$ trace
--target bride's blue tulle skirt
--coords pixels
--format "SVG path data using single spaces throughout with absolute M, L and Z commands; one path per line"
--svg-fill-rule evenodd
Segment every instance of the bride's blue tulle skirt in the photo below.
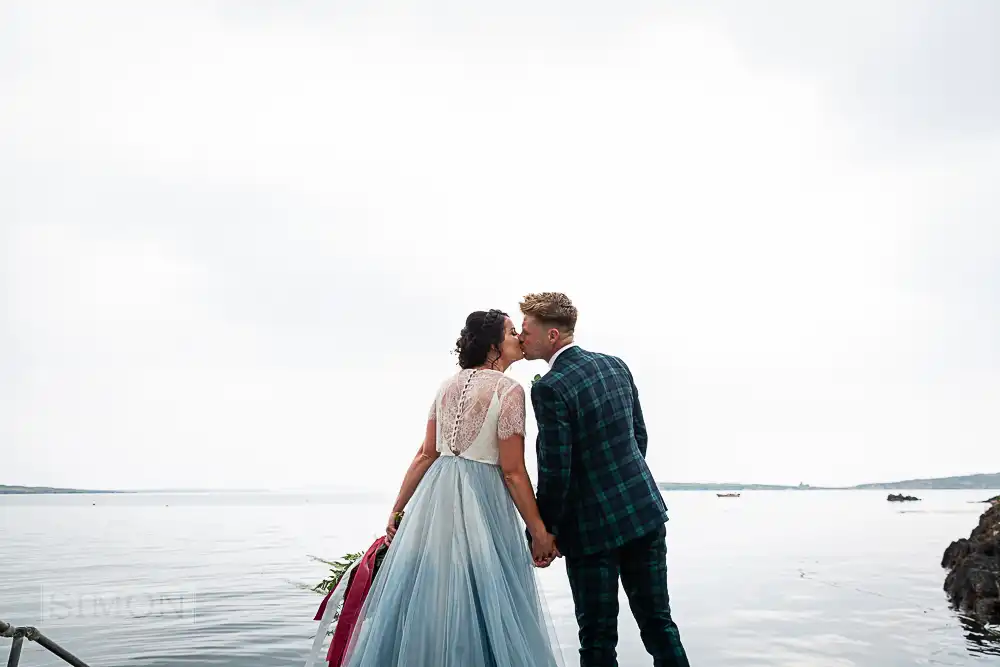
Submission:
M 498 467 L 453 456 L 441 456 L 432 464 L 410 502 L 401 525 L 376 576 L 361 613 L 343 663 L 344 667 L 549 667 L 562 665 L 558 645 L 541 597 L 521 521 Z

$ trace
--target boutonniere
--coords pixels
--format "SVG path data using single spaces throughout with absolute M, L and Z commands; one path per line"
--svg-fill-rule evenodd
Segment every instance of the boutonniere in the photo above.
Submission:
M 541 380 L 542 376 L 540 374 L 536 374 L 533 378 L 531 382 L 532 387 L 535 383 L 536 383 Z

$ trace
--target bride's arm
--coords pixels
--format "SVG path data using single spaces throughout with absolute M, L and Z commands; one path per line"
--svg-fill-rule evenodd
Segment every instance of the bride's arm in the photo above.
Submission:
M 524 454 L 525 393 L 521 384 L 516 384 L 503 395 L 498 426 L 499 450 L 499 462 L 505 483 L 515 505 L 525 524 L 534 546 L 539 546 L 541 551 L 547 551 L 553 548 L 552 539 L 541 517 L 532 485 L 526 468 Z
M 499 448 L 499 461 L 504 480 L 516 508 L 520 514 L 533 541 L 540 541 L 546 538 L 548 533 L 539 513 L 531 481 L 526 469 L 524 457 L 524 434 L 515 434 L 500 441 Z
M 424 441 L 411 463 L 405 475 L 395 502 L 392 509 L 387 526 L 387 541 L 390 543 L 395 533 L 394 515 L 403 511 L 430 466 L 440 455 L 436 448 L 436 422 L 428 419 Z

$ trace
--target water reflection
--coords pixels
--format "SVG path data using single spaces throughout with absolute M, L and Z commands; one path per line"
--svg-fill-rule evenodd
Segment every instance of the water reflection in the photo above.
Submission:
M 965 632 L 967 649 L 971 653 L 979 655 L 1000 656 L 1000 626 L 987 627 L 967 615 L 957 614 L 958 618 Z

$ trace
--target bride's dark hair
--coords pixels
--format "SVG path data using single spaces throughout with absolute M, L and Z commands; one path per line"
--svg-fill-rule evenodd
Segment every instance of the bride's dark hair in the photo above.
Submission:
M 455 352 L 459 355 L 459 366 L 463 369 L 473 368 L 485 364 L 491 352 L 495 347 L 498 355 L 505 336 L 505 320 L 507 314 L 499 310 L 494 309 L 487 311 L 475 311 L 468 316 L 456 344 Z

